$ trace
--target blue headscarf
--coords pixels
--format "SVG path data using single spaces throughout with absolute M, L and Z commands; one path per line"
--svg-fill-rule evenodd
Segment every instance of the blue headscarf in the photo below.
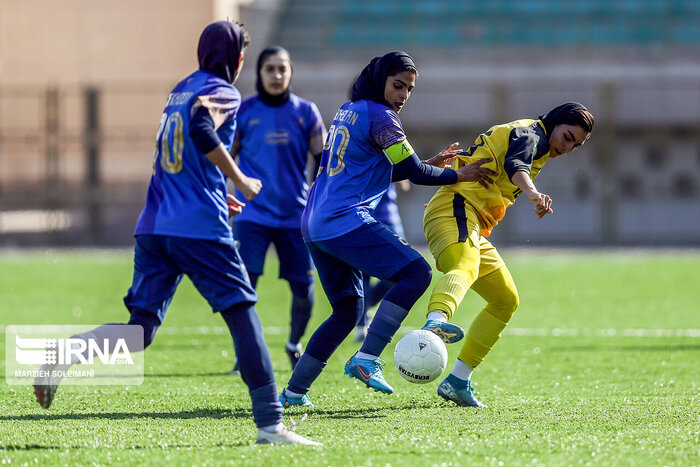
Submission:
M 291 80 L 289 85 L 280 95 L 271 95 L 265 91 L 260 75 L 261 68 L 268 57 L 279 53 L 286 54 L 289 58 L 290 66 L 291 68 L 291 56 L 287 50 L 280 46 L 270 46 L 263 50 L 258 57 L 256 72 L 256 89 L 261 100 L 265 103 L 271 106 L 280 106 L 288 101 L 291 93 Z
M 548 136 L 551 136 L 553 129 L 573 110 L 580 109 L 589 110 L 584 106 L 577 102 L 568 102 L 554 108 L 545 114 L 538 117 L 544 124 Z
M 234 81 L 238 67 L 240 55 L 244 47 L 245 31 L 241 25 L 227 21 L 217 21 L 208 25 L 201 34 L 198 46 L 198 57 L 200 70 L 208 71 L 214 74 L 230 83 Z
M 352 89 L 351 99 L 353 102 L 362 99 L 367 99 L 386 106 L 391 107 L 385 99 L 384 94 L 387 77 L 394 73 L 402 71 L 407 66 L 415 67 L 413 60 L 407 53 L 400 51 L 393 51 L 382 56 L 373 58 L 370 62 L 363 70 L 355 82 Z

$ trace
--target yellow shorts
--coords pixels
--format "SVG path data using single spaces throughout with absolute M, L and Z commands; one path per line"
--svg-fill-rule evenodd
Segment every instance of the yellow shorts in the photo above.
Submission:
M 480 247 L 480 260 L 478 277 L 482 277 L 505 265 L 497 250 L 486 238 L 481 235 L 481 228 L 476 214 L 468 204 L 455 206 L 451 198 L 446 197 L 436 198 L 431 200 L 424 214 L 424 229 L 430 250 L 437 263 L 439 256 L 445 248 L 453 244 L 471 241 L 472 245 Z M 437 264 L 438 270 L 441 270 L 440 265 Z

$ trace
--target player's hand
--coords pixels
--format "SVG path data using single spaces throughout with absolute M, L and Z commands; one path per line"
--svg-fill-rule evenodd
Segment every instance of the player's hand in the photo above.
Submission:
M 436 155 L 424 161 L 425 164 L 437 167 L 444 168 L 448 162 L 450 162 L 456 158 L 458 154 L 459 154 L 463 151 L 458 148 L 460 142 L 455 142 L 440 152 Z
M 236 182 L 236 187 L 242 192 L 247 200 L 252 200 L 260 191 L 262 187 L 262 182 L 258 179 L 250 177 L 243 176 L 241 180 L 237 183 Z
M 229 219 L 241 213 L 242 209 L 246 204 L 240 201 L 231 194 L 227 194 L 227 202 L 229 215 Z
M 484 164 L 493 160 L 490 158 L 483 158 L 485 159 L 480 159 L 470 164 L 463 166 L 456 170 L 458 174 L 458 182 L 467 182 L 476 181 L 486 188 L 494 182 L 491 176 L 497 176 L 499 173 L 487 168 L 481 166 Z
M 536 193 L 528 194 L 528 198 L 534 203 L 535 207 L 535 215 L 540 219 L 546 214 L 553 214 L 553 210 L 551 208 L 552 203 L 552 199 L 547 195 L 539 192 L 534 192 Z

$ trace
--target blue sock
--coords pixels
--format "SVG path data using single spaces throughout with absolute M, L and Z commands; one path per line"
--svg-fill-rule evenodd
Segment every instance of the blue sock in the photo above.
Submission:
M 309 391 L 310 387 L 315 380 L 321 373 L 328 362 L 323 362 L 311 357 L 308 353 L 304 353 L 301 357 L 294 369 L 293 373 L 286 388 L 295 393 L 305 394 Z
M 220 313 L 230 330 L 236 351 L 241 377 L 248 387 L 251 396 L 253 417 L 258 427 L 267 426 L 282 422 L 282 408 L 277 398 L 277 391 L 271 359 L 263 335 L 261 323 L 252 303 L 246 302 L 234 305 Z
M 252 413 L 255 424 L 259 428 L 277 424 L 282 422 L 282 407 L 278 400 L 277 387 L 275 383 L 273 383 L 254 389 L 249 390 L 252 403 Z M 272 402 L 273 400 L 276 404 Z
M 408 314 L 407 310 L 385 299 L 380 305 L 368 329 L 367 335 L 361 348 L 360 352 L 377 356 L 380 356 L 385 347 L 390 343 L 393 336 L 399 328 L 402 322 Z

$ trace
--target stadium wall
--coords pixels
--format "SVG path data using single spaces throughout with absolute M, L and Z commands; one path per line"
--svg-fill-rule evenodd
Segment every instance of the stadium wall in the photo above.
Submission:
M 131 231 L 143 203 L 152 159 L 153 138 L 165 95 L 175 82 L 195 67 L 195 41 L 204 25 L 227 10 L 250 26 L 253 43 L 239 86 L 244 97 L 254 92 L 254 64 L 259 50 L 275 38 L 285 2 L 274 0 L 251 2 L 207 2 L 194 8 L 192 2 L 92 2 L 89 7 L 75 0 L 62 2 L 59 9 L 51 2 L 0 2 L 0 245 L 50 244 L 57 245 L 131 245 Z M 520 199 L 493 235 L 502 244 L 651 245 L 700 245 L 700 62 L 694 54 L 614 54 L 592 50 L 567 58 L 565 53 L 547 58 L 540 52 L 460 55 L 458 61 L 420 49 L 413 52 L 421 72 L 416 91 L 401 117 L 412 144 L 426 158 L 454 140 L 466 146 L 493 123 L 537 115 L 565 100 L 578 100 L 589 106 L 597 118 L 593 139 L 581 149 L 548 165 L 536 183 L 554 198 L 556 215 L 536 221 L 527 202 Z M 365 55 L 359 52 L 337 59 L 295 56 L 293 85 L 295 92 L 317 103 L 327 124 L 346 97 L 352 81 L 373 54 L 369 47 Z M 421 221 L 423 207 L 435 189 L 416 187 L 398 197 L 409 241 L 423 245 Z M 90 181 L 89 141 L 99 142 L 96 178 Z M 19 41 L 23 31 L 39 29 L 40 33 Z M 90 105 L 96 105 L 97 122 L 90 122 Z

